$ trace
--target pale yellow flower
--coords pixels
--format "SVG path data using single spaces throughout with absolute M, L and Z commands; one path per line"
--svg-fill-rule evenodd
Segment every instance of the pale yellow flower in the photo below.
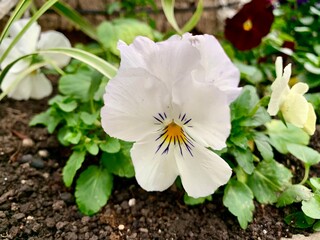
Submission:
M 290 79 L 291 73 L 291 64 L 289 64 L 283 69 L 282 57 L 278 57 L 275 64 L 276 68 L 276 78 L 274 82 L 271 86 L 272 91 L 270 101 L 268 107 L 268 112 L 271 116 L 275 116 L 280 110 L 285 121 L 305 130 L 309 135 L 313 135 L 315 131 L 316 117 L 314 109 L 312 105 L 307 101 L 303 95 L 307 92 L 309 88 L 307 84 L 303 83 L 298 83 L 294 85 L 291 90 L 288 84 Z

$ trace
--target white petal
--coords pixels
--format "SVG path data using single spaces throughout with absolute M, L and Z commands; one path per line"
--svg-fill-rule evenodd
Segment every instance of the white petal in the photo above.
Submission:
M 290 91 L 288 84 L 291 74 L 291 64 L 289 64 L 285 67 L 284 71 L 283 76 L 281 75 L 275 79 L 275 80 L 271 86 L 272 91 L 270 101 L 268 105 L 268 112 L 271 116 L 275 116 L 278 112 L 285 98 L 286 98 Z M 279 68 L 279 69 L 275 71 L 279 71 L 280 68 L 280 58 L 277 58 L 278 64 L 276 61 L 276 68 Z M 282 58 L 281 60 L 281 66 L 282 64 Z
M 187 118 L 192 120 L 185 124 L 184 127 L 185 131 L 194 139 L 199 143 L 207 147 L 211 147 L 214 149 L 221 149 L 226 146 L 226 140 L 229 136 L 231 127 L 230 118 L 230 111 L 228 101 L 226 94 L 221 91 L 213 84 L 203 82 L 188 80 L 190 81 L 181 81 L 176 83 L 173 89 L 173 101 L 174 105 L 175 119 L 178 119 L 178 115 L 186 114 Z
M 119 49 L 123 58 L 120 66 L 124 68 L 131 67 L 135 68 L 139 67 L 144 69 L 165 83 L 170 90 L 174 81 L 178 80 L 191 73 L 200 63 L 200 55 L 198 50 L 190 45 L 189 42 L 181 41 L 178 43 L 175 41 L 167 41 L 155 43 L 144 37 L 137 37 L 131 45 L 126 46 L 120 42 Z
M 231 169 L 227 163 L 221 158 L 217 155 L 211 151 L 195 143 L 195 146 L 192 150 L 192 156 L 187 152 L 181 156 L 179 149 L 175 149 L 175 156 L 176 160 L 183 186 L 189 196 L 191 196 L 195 198 L 208 196 L 213 193 L 216 189 L 222 185 L 226 184 L 230 178 L 232 173 Z
M 35 99 L 41 99 L 48 96 L 52 93 L 52 85 L 49 79 L 43 74 L 39 72 L 37 72 L 30 74 L 30 75 L 32 86 L 30 96 L 30 98 Z
M 0 2 L 0 19 L 2 19 L 11 9 L 17 2 L 19 0 L 3 0 L 1 1 Z
M 303 128 L 304 128 L 304 129 L 309 135 L 313 135 L 316 129 L 316 115 L 312 104 L 310 103 L 308 103 L 309 107 L 307 120 Z
M 136 37 L 132 44 L 128 45 L 124 42 L 120 40 L 118 43 L 118 48 L 121 54 L 121 58 L 120 69 L 125 68 L 142 68 L 146 69 L 146 57 L 150 54 L 156 51 L 157 51 L 157 45 L 153 41 L 146 37 L 141 36 L 137 36 L 139 37 Z
M 105 106 L 101 109 L 102 126 L 106 132 L 111 136 L 128 141 L 137 141 L 149 134 L 158 130 L 159 126 L 155 124 L 154 116 L 157 116 L 158 114 L 168 110 L 170 106 L 171 98 L 170 94 L 163 83 L 142 69 L 126 69 L 118 72 L 117 76 L 109 81 L 104 98 Z
M 283 71 L 283 61 L 282 57 L 277 57 L 275 62 L 276 76 L 277 78 L 282 77 Z
M 302 128 L 305 124 L 307 120 L 308 115 L 309 107 L 307 100 L 300 94 L 290 93 L 286 98 L 281 107 L 281 111 L 285 120 L 290 123 L 300 128 Z
M 8 94 L 8 97 L 12 98 L 16 100 L 28 100 L 30 97 L 31 89 L 32 87 L 31 80 L 28 76 L 20 81 L 19 83 L 15 83 L 16 77 L 17 79 L 18 74 L 14 73 L 13 73 L 9 71 L 3 80 L 1 84 L 1 87 L 2 91 L 5 91 L 14 85 L 17 84 Z
M 162 152 L 156 152 L 159 144 L 155 140 L 159 135 L 153 134 L 138 142 L 134 144 L 131 150 L 131 155 L 133 163 L 135 170 L 135 176 L 139 185 L 143 188 L 148 191 L 162 191 L 168 188 L 173 184 L 175 180 L 178 175 L 178 171 L 174 157 L 174 151 L 169 151 L 168 154 L 162 154 Z
M 10 52 L 1 64 L 1 69 L 3 69 L 12 62 L 14 61 L 25 54 L 15 47 L 13 47 L 10 51 Z M 14 65 L 10 70 L 10 71 L 15 72 L 19 72 L 28 67 L 30 63 L 30 60 L 27 60 L 23 59 L 14 64 Z M 11 38 L 5 38 L 2 42 L 0 46 L 0 56 L 4 53 L 9 46 L 11 44 L 12 40 Z
M 45 32 L 40 35 L 40 39 L 38 43 L 38 49 L 62 48 L 70 48 L 71 44 L 69 40 L 62 33 L 55 31 L 49 31 Z M 67 65 L 70 61 L 70 57 L 66 55 L 62 54 L 42 54 L 43 57 L 48 58 L 56 63 L 59 67 L 63 67 Z
M 308 91 L 309 87 L 306 83 L 302 83 L 300 82 L 296 84 L 291 88 L 290 92 L 303 95 L 304 94 Z
M 194 36 L 187 34 L 188 35 L 183 35 L 183 39 L 190 42 L 190 44 L 199 50 L 201 57 L 201 64 L 203 68 L 204 72 L 203 76 L 202 81 L 214 82 L 217 87 L 228 94 L 229 103 L 236 99 L 239 95 L 242 89 L 237 87 L 240 81 L 240 73 L 238 69 L 231 61 L 224 51 L 217 39 L 211 35 L 204 35 Z M 202 69 L 197 69 L 197 71 L 195 74 L 200 74 L 198 71 L 202 71 Z
M 16 45 L 16 46 L 22 53 L 27 54 L 34 52 L 36 49 L 37 44 L 40 34 L 41 30 L 40 26 L 36 23 L 33 23 L 29 28 L 23 35 Z M 15 21 L 11 26 L 11 27 L 9 31 L 10 36 L 13 38 L 20 32 L 30 19 L 22 19 Z

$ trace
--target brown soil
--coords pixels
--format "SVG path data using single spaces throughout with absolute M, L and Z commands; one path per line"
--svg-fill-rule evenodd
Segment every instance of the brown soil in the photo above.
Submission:
M 70 152 L 59 145 L 55 137 L 49 135 L 45 129 L 40 127 L 32 128 L 28 127 L 28 122 L 33 115 L 46 109 L 47 101 L 20 101 L 4 100 L 0 104 L 0 239 L 66 239 L 70 240 L 77 239 L 204 239 L 242 239 L 277 239 L 290 236 L 296 231 L 284 223 L 283 218 L 288 213 L 288 209 L 278 209 L 272 206 L 262 206 L 257 203 L 253 221 L 245 231 L 240 228 L 235 217 L 222 205 L 222 196 L 218 194 L 214 195 L 214 200 L 199 206 L 191 207 L 183 204 L 183 192 L 173 187 L 162 193 L 154 193 L 146 192 L 140 188 L 134 179 L 124 179 L 116 178 L 113 193 L 108 203 L 99 213 L 92 217 L 83 216 L 78 210 L 74 201 L 72 188 L 66 188 L 63 184 L 61 176 L 61 170 Z M 25 146 L 25 138 L 30 138 L 35 142 L 29 146 Z

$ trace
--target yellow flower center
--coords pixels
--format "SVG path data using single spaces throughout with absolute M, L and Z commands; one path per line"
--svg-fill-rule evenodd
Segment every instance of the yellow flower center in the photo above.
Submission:
M 183 155 L 183 153 L 186 149 L 190 154 L 192 156 L 193 156 L 192 152 L 192 148 L 194 147 L 192 140 L 185 132 L 181 126 L 175 123 L 173 119 L 172 120 L 169 124 L 167 124 L 161 131 L 161 135 L 160 133 L 159 137 L 155 140 L 160 142 L 159 143 L 156 153 L 161 149 L 162 153 L 162 154 L 166 154 L 170 151 L 170 147 L 178 147 L 180 151 L 180 154 Z M 159 113 L 158 112 L 158 116 L 154 116 L 154 118 L 157 122 L 154 124 L 164 124 L 165 119 L 167 119 L 167 116 L 164 112 L 163 114 Z M 182 115 L 179 115 L 179 120 L 184 124 L 182 125 L 186 125 L 191 121 L 191 117 L 190 119 L 186 118 L 186 114 Z
M 165 141 L 170 143 L 173 140 L 175 145 L 176 141 L 184 143 L 186 141 L 186 137 L 184 133 L 182 128 L 174 122 L 171 122 L 166 128 L 166 133 L 163 135 L 163 139 L 165 139 Z
M 251 20 L 252 19 L 247 19 L 243 24 L 243 28 L 245 31 L 249 31 L 253 28 L 253 24 Z

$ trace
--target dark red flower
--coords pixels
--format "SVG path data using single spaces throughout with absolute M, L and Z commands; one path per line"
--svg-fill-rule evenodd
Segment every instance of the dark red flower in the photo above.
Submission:
M 273 11 L 272 5 L 270 0 L 252 0 L 252 1 L 244 5 L 236 15 L 232 18 L 226 20 L 225 32 L 225 36 L 237 49 L 242 50 L 248 50 L 253 48 L 257 46 L 261 43 L 262 38 L 269 33 L 272 24 L 274 19 Z

